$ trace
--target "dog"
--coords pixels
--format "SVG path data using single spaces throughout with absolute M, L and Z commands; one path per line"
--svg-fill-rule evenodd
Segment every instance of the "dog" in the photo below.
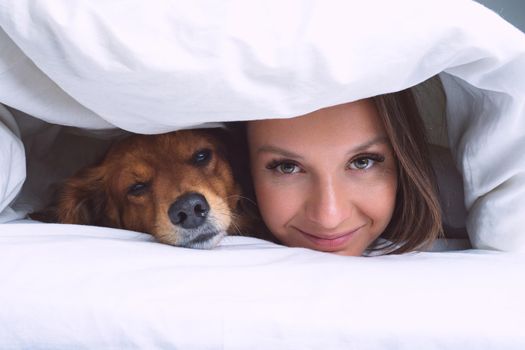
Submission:
M 242 234 L 248 229 L 249 221 L 242 211 L 242 187 L 236 178 L 228 150 L 228 135 L 222 129 L 191 129 L 156 135 L 134 135 L 126 137 L 112 145 L 99 163 L 85 168 L 63 182 L 58 191 L 50 220 L 44 220 L 38 213 L 32 217 L 38 220 L 72 224 L 92 225 L 126 229 L 151 234 L 161 243 L 182 247 L 208 249 L 215 247 L 225 234 Z

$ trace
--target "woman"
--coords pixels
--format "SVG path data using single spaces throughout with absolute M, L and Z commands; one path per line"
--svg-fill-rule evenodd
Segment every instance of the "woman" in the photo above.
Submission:
M 302 247 L 345 255 L 358 256 L 370 251 L 379 250 L 384 253 L 403 253 L 426 246 L 442 233 L 441 215 L 433 172 L 430 163 L 424 129 L 416 104 L 410 90 L 399 92 L 322 109 L 297 118 L 254 121 L 247 123 L 247 138 L 254 189 L 260 214 L 265 224 L 278 241 L 289 246 Z

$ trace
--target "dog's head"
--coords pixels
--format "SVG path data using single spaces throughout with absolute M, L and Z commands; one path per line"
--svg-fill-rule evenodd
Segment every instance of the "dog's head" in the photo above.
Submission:
M 111 147 L 100 164 L 84 169 L 66 181 L 59 195 L 57 214 L 58 222 L 96 225 L 133 230 L 152 234 L 158 241 L 173 245 L 196 248 L 211 248 L 216 245 L 227 231 L 235 230 L 236 218 L 235 210 L 240 198 L 240 189 L 233 176 L 231 167 L 226 157 L 223 141 L 218 130 L 184 130 L 160 135 L 134 135 L 123 140 Z

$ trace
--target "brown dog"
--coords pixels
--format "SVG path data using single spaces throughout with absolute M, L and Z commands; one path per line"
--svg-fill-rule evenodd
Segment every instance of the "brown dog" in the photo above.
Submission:
M 53 210 L 56 221 L 63 223 L 105 226 L 149 233 L 162 243 L 185 247 L 208 249 L 214 247 L 226 233 L 240 233 L 247 225 L 240 209 L 241 187 L 235 180 L 230 163 L 226 156 L 225 144 L 221 130 L 209 129 L 184 130 L 158 135 L 133 135 L 122 140 L 112 146 L 99 164 L 86 168 L 67 180 L 59 191 L 56 206 Z

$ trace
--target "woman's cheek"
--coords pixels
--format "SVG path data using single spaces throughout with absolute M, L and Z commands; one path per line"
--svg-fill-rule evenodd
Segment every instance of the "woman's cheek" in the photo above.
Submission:
M 300 206 L 301 193 L 297 193 L 297 186 L 290 185 L 286 185 L 281 181 L 273 181 L 276 179 L 260 179 L 255 185 L 258 205 L 262 216 L 265 223 L 271 231 L 278 234 L 294 216 Z
M 376 233 L 379 236 L 387 226 L 391 219 L 395 206 L 398 185 L 397 182 L 397 174 L 393 171 L 381 174 L 375 181 L 369 183 L 366 187 L 366 191 L 361 192 L 367 195 L 360 202 L 363 209 L 373 221 L 376 228 L 380 231 Z

